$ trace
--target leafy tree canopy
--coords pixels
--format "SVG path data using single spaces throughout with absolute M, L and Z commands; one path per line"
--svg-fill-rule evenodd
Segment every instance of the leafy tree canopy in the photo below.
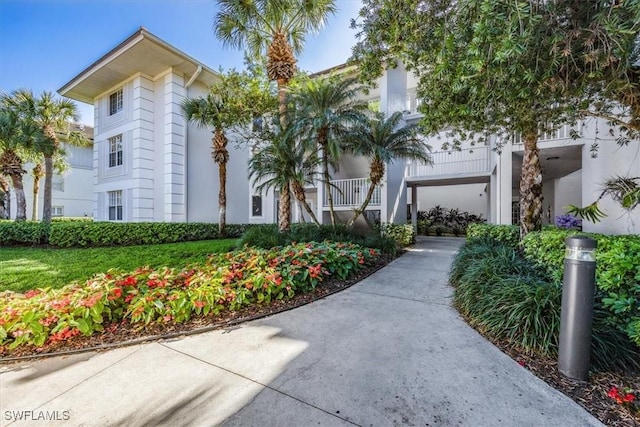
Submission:
M 382 73 L 385 66 L 394 66 L 399 59 L 419 77 L 418 94 L 423 100 L 421 107 L 427 132 L 436 132 L 451 126 L 463 137 L 469 137 L 469 131 L 482 139 L 485 134 L 539 133 L 590 113 L 605 116 L 622 124 L 627 133 L 618 141 L 625 144 L 640 128 L 640 61 L 639 57 L 640 1 L 549 1 L 537 0 L 508 2 L 484 0 L 365 0 L 358 19 L 351 23 L 357 29 L 359 41 L 354 48 L 352 58 L 358 62 L 363 80 L 372 81 Z

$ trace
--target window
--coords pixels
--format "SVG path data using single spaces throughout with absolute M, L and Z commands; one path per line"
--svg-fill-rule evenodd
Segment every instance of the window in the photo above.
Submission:
M 113 115 L 123 110 L 123 89 L 121 88 L 116 91 L 109 96 L 109 116 Z
M 64 207 L 62 206 L 52 206 L 51 215 L 53 217 L 60 217 L 64 216 Z
M 262 217 L 262 196 L 260 195 L 253 195 L 252 198 L 251 216 L 254 217 Z
M 117 191 L 112 191 L 108 192 L 108 219 L 111 221 L 122 221 L 123 219 L 122 191 L 121 190 Z
M 64 192 L 64 176 L 56 174 L 54 174 L 52 178 L 52 190 L 62 192 Z
M 109 167 L 114 167 L 123 165 L 123 155 L 122 138 L 122 134 L 109 138 L 108 139 L 109 161 Z

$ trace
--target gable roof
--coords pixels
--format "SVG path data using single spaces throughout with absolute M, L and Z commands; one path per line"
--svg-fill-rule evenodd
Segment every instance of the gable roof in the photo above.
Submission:
M 141 27 L 136 32 L 92 64 L 59 89 L 58 93 L 63 96 L 80 101 L 93 104 L 94 98 L 137 73 L 142 73 L 152 77 L 164 72 L 167 68 L 171 67 L 185 74 L 185 81 L 189 81 L 194 77 L 206 85 L 211 85 L 216 79 L 217 73 L 205 65 L 172 46 L 151 33 L 145 27 Z

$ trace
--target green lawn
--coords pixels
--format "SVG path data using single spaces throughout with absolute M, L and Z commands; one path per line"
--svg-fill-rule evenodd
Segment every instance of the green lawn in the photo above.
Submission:
M 0 291 L 9 290 L 20 292 L 30 289 L 49 286 L 58 288 L 74 281 L 85 281 L 95 274 L 105 272 L 111 268 L 127 271 L 146 265 L 157 268 L 163 266 L 181 268 L 188 264 L 205 260 L 210 253 L 230 251 L 236 243 L 236 239 L 227 239 L 166 244 L 119 247 L 76 249 L 8 248 L 0 248 Z

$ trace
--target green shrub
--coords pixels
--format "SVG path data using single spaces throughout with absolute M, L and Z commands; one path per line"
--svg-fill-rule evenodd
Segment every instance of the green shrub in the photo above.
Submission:
M 122 246 L 149 244 L 172 243 L 186 241 L 219 239 L 217 224 L 205 223 L 174 223 L 152 222 L 126 223 L 102 222 L 61 222 L 52 224 L 49 238 L 49 242 L 52 246 L 63 247 L 89 247 Z M 242 225 L 228 224 L 226 230 L 226 237 L 238 237 L 248 229 L 249 225 Z
M 379 249 L 386 254 L 394 254 L 398 251 L 396 242 L 393 238 L 386 236 L 382 236 L 376 232 L 363 236 L 354 231 L 354 230 L 343 225 L 322 225 L 318 226 L 314 224 L 292 224 L 291 229 L 289 233 L 280 233 L 276 224 L 265 224 L 251 227 L 242 237 L 237 244 L 238 248 L 249 246 L 267 249 L 292 243 L 293 242 L 320 242 L 324 241 L 343 242 L 350 242 L 361 246 Z
M 518 244 L 519 240 L 519 230 L 517 226 L 511 225 L 478 224 L 470 224 L 467 229 L 467 237 L 470 238 L 482 237 L 483 236 L 490 237 L 500 242 L 515 248 Z
M 410 245 L 415 242 L 415 232 L 411 224 L 395 224 L 389 223 L 387 224 L 382 224 L 377 227 L 377 229 L 381 235 L 390 237 L 390 238 L 394 239 L 399 247 L 405 247 Z
M 12 221 L 2 221 L 0 224 L 0 246 L 38 245 L 46 242 L 47 240 L 49 228 L 46 224 L 40 222 L 22 221 L 18 222 Z
M 92 222 L 94 218 L 90 217 L 54 217 L 50 219 L 53 221 L 51 222 Z
M 597 300 L 609 311 L 608 321 L 627 334 L 640 347 L 640 339 L 635 326 L 640 320 L 640 236 L 632 235 L 611 236 L 599 234 L 579 233 L 591 237 L 597 241 L 596 261 L 596 282 L 598 290 Z M 526 257 L 548 272 L 555 281 L 561 282 L 564 269 L 565 240 L 567 236 L 577 234 L 577 231 L 557 228 L 549 228 L 539 232 L 529 233 L 523 240 L 522 245 Z
M 460 250 L 453 262 L 450 279 L 455 288 L 454 303 L 463 315 L 469 319 L 469 323 L 494 338 L 507 340 L 525 350 L 553 357 L 557 355 L 561 298 L 561 284 L 536 264 L 521 256 L 516 249 L 484 235 L 468 241 Z M 640 370 L 640 348 L 632 343 L 611 321 L 610 314 L 596 298 L 592 344 L 592 364 L 599 369 L 611 369 Z

